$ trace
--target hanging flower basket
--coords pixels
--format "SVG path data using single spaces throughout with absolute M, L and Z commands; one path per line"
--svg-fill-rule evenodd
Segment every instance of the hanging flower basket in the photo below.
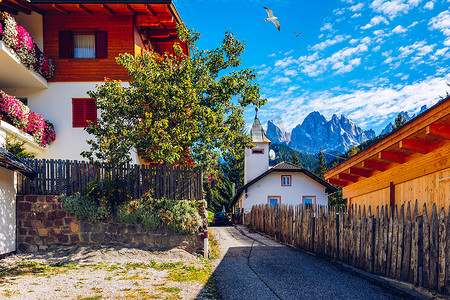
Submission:
M 0 90 L 0 114 L 6 122 L 10 123 L 19 129 L 31 135 L 34 139 L 41 147 L 45 147 L 50 143 L 55 140 L 56 135 L 54 129 L 53 124 L 46 120 L 39 114 L 32 111 L 18 99 L 5 93 L 4 91 Z
M 36 72 L 45 78 L 48 79 L 52 78 L 54 74 L 54 65 L 52 60 L 44 55 L 37 45 L 33 40 L 30 35 L 22 26 L 18 25 L 15 19 L 9 14 L 3 11 L 0 15 L 0 39 L 10 48 L 14 51 L 21 62 L 24 65 L 29 69 Z

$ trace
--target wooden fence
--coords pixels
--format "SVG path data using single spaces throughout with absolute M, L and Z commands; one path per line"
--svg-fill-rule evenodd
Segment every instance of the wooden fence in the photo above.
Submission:
M 105 168 L 105 166 L 97 167 L 82 161 L 33 159 L 35 160 L 24 160 L 27 165 L 31 167 L 37 172 L 36 177 L 32 180 L 20 174 L 17 181 L 18 193 L 23 194 L 48 195 L 59 195 L 63 194 L 70 195 L 77 191 L 84 191 L 90 182 L 96 182 L 101 186 L 105 185 L 108 180 L 121 180 L 124 188 L 128 193 L 135 198 L 142 196 L 145 192 L 153 191 L 153 196 L 157 198 L 166 197 L 176 199 L 203 199 L 202 180 L 202 174 L 201 170 L 190 167 L 168 166 L 160 165 L 128 165 Z
M 250 226 L 275 238 L 280 241 L 314 253 L 331 257 L 368 272 L 415 284 L 417 286 L 433 289 L 445 294 L 450 295 L 450 216 L 446 215 L 443 207 L 438 213 L 435 203 L 429 215 L 425 204 L 423 208 L 423 215 L 418 215 L 417 200 L 412 211 L 410 203 L 401 206 L 399 211 L 396 205 L 392 211 L 387 206 L 377 207 L 375 212 L 369 205 L 367 212 L 365 207 L 353 207 L 348 211 L 340 210 L 336 212 L 326 207 L 320 207 L 316 215 L 302 206 L 290 206 L 282 205 L 277 209 L 271 208 L 267 205 L 253 206 L 249 219 Z

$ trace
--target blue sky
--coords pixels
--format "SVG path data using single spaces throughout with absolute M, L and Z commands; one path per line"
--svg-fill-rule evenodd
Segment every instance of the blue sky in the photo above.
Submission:
M 257 82 L 260 86 L 262 96 L 268 99 L 268 103 L 259 111 L 258 116 L 264 125 L 271 118 L 289 132 L 312 111 L 319 111 L 329 120 L 333 114 L 344 114 L 366 130 L 372 128 L 378 133 L 401 111 L 416 113 L 424 105 L 432 106 L 450 90 L 449 60 L 450 56 L 450 0 L 372 0 L 368 1 L 346 0 L 311 1 L 295 0 L 173 0 L 186 25 L 202 34 L 197 46 L 201 49 L 212 49 L 220 44 L 226 30 L 231 30 L 240 41 L 245 40 L 246 47 L 241 66 L 253 68 L 258 72 Z M 280 33 L 273 23 L 263 21 L 268 16 L 263 6 L 270 8 L 279 20 L 281 27 Z M 246 122 L 251 124 L 254 117 L 253 107 L 245 111 Z

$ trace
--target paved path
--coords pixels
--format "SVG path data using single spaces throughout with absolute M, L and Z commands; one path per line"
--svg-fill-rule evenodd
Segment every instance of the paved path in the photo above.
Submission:
M 249 300 L 254 299 L 384 299 L 401 299 L 410 298 L 393 293 L 386 288 L 368 282 L 343 270 L 332 263 L 301 251 L 280 244 L 242 226 L 213 227 L 212 229 L 221 244 L 221 249 L 223 257 L 218 263 L 215 273 L 218 289 L 224 300 L 241 299 Z

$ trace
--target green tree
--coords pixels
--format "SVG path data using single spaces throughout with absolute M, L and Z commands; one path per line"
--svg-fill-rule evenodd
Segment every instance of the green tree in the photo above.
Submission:
M 317 156 L 318 160 L 317 166 L 315 167 L 314 172 L 316 175 L 322 178 L 324 178 L 324 174 L 327 170 L 327 164 L 325 158 L 321 149 L 320 149 Z
M 395 119 L 393 129 L 391 130 L 397 130 L 395 129 L 399 128 L 405 124 L 407 120 L 406 119 L 400 112 Z
M 141 156 L 151 161 L 163 164 L 184 163 L 194 162 L 207 170 L 213 169 L 220 154 L 226 153 L 232 155 L 243 150 L 232 147 L 237 144 L 251 145 L 251 138 L 239 131 L 245 124 L 243 117 L 244 108 L 250 105 L 261 106 L 268 100 L 260 98 L 259 86 L 252 81 L 256 78 L 256 73 L 249 69 L 236 70 L 240 65 L 244 44 L 237 40 L 232 33 L 226 32 L 222 43 L 217 49 L 200 51 L 194 46 L 199 37 L 199 33 L 189 30 L 182 24 L 178 29 L 178 37 L 183 42 L 187 42 L 190 48 L 190 55 L 184 54 L 179 44 L 174 44 L 175 55 L 166 54 L 162 56 L 153 52 L 147 52 L 140 56 L 134 57 L 129 54 L 122 54 L 115 60 L 127 70 L 131 80 L 128 87 L 123 87 L 120 81 L 108 80 L 95 91 L 90 91 L 89 95 L 97 100 L 97 107 L 102 115 L 95 124 L 84 129 L 94 137 L 88 141 L 91 149 L 81 154 L 92 162 L 103 162 L 119 164 L 131 161 L 130 150 L 136 149 Z
M 292 155 L 292 163 L 296 165 L 300 165 L 300 161 L 299 159 L 296 151 L 294 151 Z
M 241 149 L 241 151 L 236 151 L 235 155 L 228 153 L 224 153 L 222 157 L 222 162 L 218 164 L 218 175 L 208 175 L 208 179 L 204 183 L 205 199 L 208 204 L 208 208 L 213 211 L 221 211 L 224 205 L 227 209 L 233 196 L 233 183 L 235 187 L 235 192 L 239 187 L 243 186 L 244 176 L 244 151 L 241 142 L 237 141 L 238 143 L 231 146 Z M 244 128 L 240 128 L 242 133 L 247 134 Z

